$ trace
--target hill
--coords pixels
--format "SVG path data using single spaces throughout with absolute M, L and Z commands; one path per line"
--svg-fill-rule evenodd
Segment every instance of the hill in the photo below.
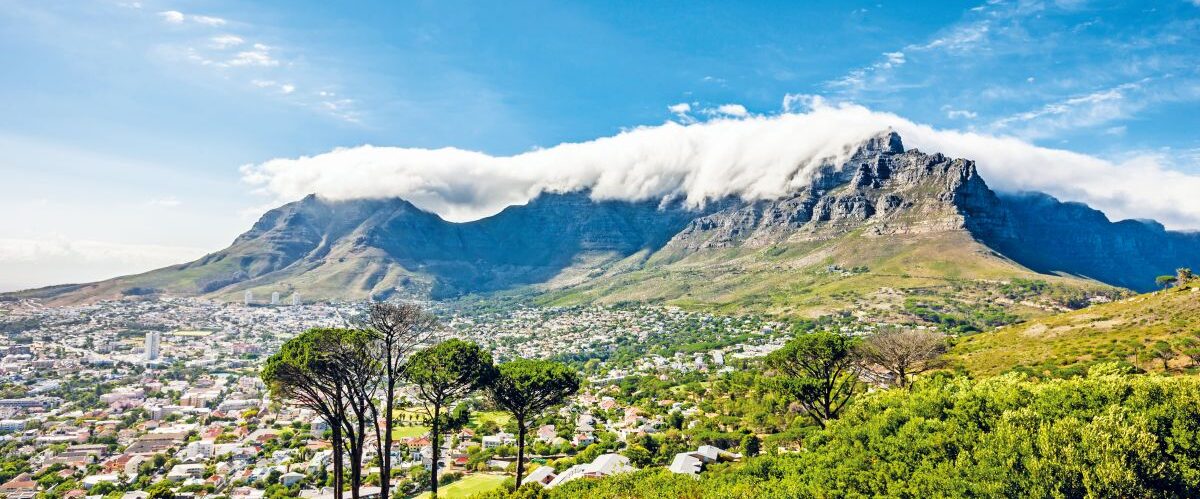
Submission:
M 951 365 L 981 376 L 1017 370 L 1042 375 L 1064 375 L 1084 372 L 1088 366 L 1101 362 L 1122 361 L 1148 371 L 1194 372 L 1200 359 L 1200 281 L 1193 279 L 1176 287 L 1070 312 L 1043 317 L 993 331 L 967 336 L 958 340 L 950 355 Z
M 493 216 L 466 223 L 450 223 L 401 199 L 326 200 L 313 195 L 270 211 L 227 248 L 185 264 L 96 283 L 60 286 L 6 295 L 61 303 L 168 294 L 239 300 L 249 290 L 260 304 L 277 291 L 286 302 L 296 293 L 302 301 L 382 298 L 395 295 L 444 299 L 476 293 L 517 292 L 544 304 L 609 303 L 632 300 L 716 308 L 750 308 L 785 313 L 816 314 L 871 307 L 884 313 L 926 312 L 938 320 L 1005 323 L 1004 316 L 1029 317 L 1076 307 L 1080 300 L 1111 293 L 1114 286 L 1147 289 L 1156 276 L 1182 266 L 1200 266 L 1200 235 L 1167 231 L 1159 224 L 1137 221 L 1111 222 L 1096 210 L 1034 194 L 998 195 L 989 188 L 971 161 L 905 149 L 899 135 L 889 132 L 845 148 L 845 155 L 817 164 L 808 178 L 797 178 L 791 194 L 771 200 L 718 199 L 698 208 L 673 199 L 634 202 L 598 199 L 585 191 L 543 193 L 525 205 L 510 207 Z M 1003 291 L 1015 278 L 1045 281 L 1052 295 L 1004 302 Z

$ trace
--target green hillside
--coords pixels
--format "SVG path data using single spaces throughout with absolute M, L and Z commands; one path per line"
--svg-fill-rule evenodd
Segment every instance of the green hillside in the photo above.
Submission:
M 1078 296 L 1118 295 L 1116 288 L 1077 277 L 1039 275 L 991 251 L 962 230 L 882 238 L 858 231 L 823 241 L 780 244 L 761 248 L 738 248 L 702 251 L 673 261 L 668 249 L 649 257 L 644 265 L 627 262 L 615 265 L 602 275 L 581 284 L 550 290 L 537 298 L 538 304 L 560 306 L 588 303 L 651 302 L 722 311 L 757 310 L 787 316 L 817 316 L 849 309 L 868 319 L 886 320 L 909 316 L 915 302 L 958 315 L 1010 314 L 1009 321 L 1061 312 L 1066 304 L 1053 294 L 1069 288 Z M 1003 291 L 1013 279 L 1037 279 L 1048 284 L 1025 299 L 1012 300 Z
M 1200 358 L 1200 283 L 1194 279 L 1177 287 L 1094 306 L 1081 310 L 1034 319 L 1028 322 L 962 338 L 951 352 L 951 362 L 959 369 L 983 375 L 1019 370 L 1038 374 L 1059 375 L 1076 373 L 1097 362 L 1122 361 L 1148 371 L 1195 372 Z

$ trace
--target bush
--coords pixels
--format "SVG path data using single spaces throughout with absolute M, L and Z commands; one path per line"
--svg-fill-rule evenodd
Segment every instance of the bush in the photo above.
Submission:
M 977 381 L 961 378 L 931 377 L 916 384 L 912 391 L 886 390 L 862 396 L 825 429 L 805 435 L 802 452 L 751 458 L 742 463 L 710 466 L 698 480 L 657 468 L 596 480 L 577 480 L 549 490 L 552 497 L 624 498 L 779 497 L 837 497 L 878 496 L 901 497 L 1196 497 L 1200 492 L 1200 379 L 1130 374 L 1122 365 L 1094 366 L 1085 378 L 1036 381 L 1013 374 Z

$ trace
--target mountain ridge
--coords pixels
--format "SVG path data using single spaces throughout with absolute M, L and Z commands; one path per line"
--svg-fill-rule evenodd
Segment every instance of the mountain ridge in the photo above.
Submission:
M 522 288 L 559 294 L 608 288 L 629 288 L 633 291 L 584 299 L 620 299 L 645 293 L 636 280 L 639 272 L 676 272 L 706 261 L 748 272 L 780 257 L 785 272 L 809 271 L 843 261 L 882 262 L 906 251 L 958 253 L 959 263 L 934 255 L 909 262 L 931 276 L 976 279 L 1039 275 L 1146 290 L 1156 275 L 1200 262 L 1200 234 L 1174 232 L 1140 221 L 1111 222 L 1102 213 L 1077 203 L 1063 203 L 1043 194 L 998 194 L 989 188 L 971 160 L 905 149 L 900 135 L 889 131 L 848 147 L 845 161 L 824 161 L 803 186 L 778 199 L 749 201 L 731 197 L 687 207 L 680 199 L 633 201 L 594 199 L 590 192 L 543 193 L 525 203 L 476 221 L 453 224 L 400 198 L 327 201 L 313 194 L 269 211 L 228 247 L 191 262 L 96 283 L 58 286 L 9 294 L 61 303 L 157 294 L 194 295 L 236 300 L 247 290 L 259 295 L 299 293 L 306 300 L 381 298 L 394 295 L 441 298 Z M 684 295 L 659 294 L 654 300 L 691 300 Z

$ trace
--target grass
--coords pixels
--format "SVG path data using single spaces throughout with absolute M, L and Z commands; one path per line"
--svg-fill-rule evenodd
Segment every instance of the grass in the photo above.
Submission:
M 483 411 L 472 414 L 471 421 L 473 424 L 478 425 L 488 421 L 493 421 L 502 428 L 511 420 L 511 416 L 509 413 L 502 411 Z
M 397 439 L 423 436 L 430 431 L 430 427 L 424 426 L 400 426 L 393 429 L 393 437 Z
M 444 487 L 439 487 L 438 496 L 441 499 L 464 499 L 482 493 L 487 492 L 499 487 L 507 477 L 506 475 L 486 474 L 473 474 L 464 477 L 462 479 Z M 431 495 L 427 492 L 417 496 L 417 499 L 428 499 Z
M 1062 376 L 1082 373 L 1090 365 L 1101 362 L 1125 362 L 1147 371 L 1194 372 L 1200 359 L 1200 282 L 1178 288 L 1146 294 L 1070 312 L 1034 319 L 1028 322 L 962 338 L 957 343 L 948 357 L 953 368 L 979 375 L 991 375 L 1011 371 L 1023 371 L 1038 375 Z

